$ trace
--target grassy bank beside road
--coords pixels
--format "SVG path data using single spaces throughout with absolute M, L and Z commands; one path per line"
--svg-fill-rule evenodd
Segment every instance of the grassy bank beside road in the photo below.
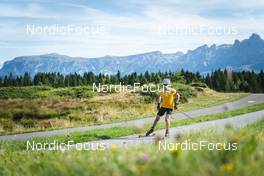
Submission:
M 173 143 L 183 143 L 187 141 L 194 143 L 198 143 L 203 140 L 211 144 L 220 143 L 223 147 L 218 150 L 209 150 L 208 146 L 199 150 L 186 150 L 179 148 L 173 147 L 167 150 L 160 150 L 159 145 L 144 145 L 133 148 L 122 149 L 115 146 L 108 150 L 102 151 L 70 151 L 62 152 L 58 151 L 44 152 L 17 151 L 11 152 L 7 150 L 0 150 L 0 175 L 8 176 L 13 175 L 96 175 L 106 176 L 111 175 L 201 175 L 205 176 L 214 175 L 218 176 L 233 175 L 237 176 L 246 175 L 251 175 L 258 176 L 263 175 L 264 151 L 264 121 L 262 121 L 238 130 L 227 128 L 223 131 L 219 132 L 206 130 L 186 135 L 179 135 Z M 237 149 L 233 151 L 228 149 L 227 145 L 236 143 Z
M 152 116 L 156 114 L 155 94 L 143 94 L 139 92 L 133 93 L 110 93 L 102 94 L 95 92 L 89 87 L 56 88 L 58 89 L 45 86 L 31 86 L 27 87 L 12 87 L 0 88 L 0 134 L 12 134 L 35 131 L 40 131 L 73 127 L 117 122 Z M 196 92 L 190 85 L 185 85 L 177 84 L 176 88 L 181 93 L 182 99 L 182 103 L 178 108 L 183 111 L 198 109 L 216 105 L 226 102 L 237 100 L 250 94 L 242 93 L 224 93 L 216 92 L 206 88 L 204 92 Z
M 70 134 L 53 136 L 42 138 L 36 138 L 29 141 L 36 141 L 34 142 L 46 143 L 53 142 L 55 139 L 59 143 L 71 141 L 75 143 L 85 142 L 98 140 L 109 139 L 129 135 L 142 133 L 149 129 L 151 124 L 140 127 L 133 127 L 129 126 L 119 127 L 114 127 L 105 129 L 101 129 L 83 132 L 75 132 Z M 264 103 L 260 103 L 247 107 L 221 113 L 210 115 L 202 116 L 194 118 L 194 120 L 190 119 L 185 119 L 175 120 L 171 122 L 171 126 L 174 127 L 202 122 L 218 119 L 221 119 L 230 117 L 244 114 L 257 111 L 264 109 Z M 27 145 L 26 146 L 26 141 L 9 141 L 3 142 L 3 140 L 0 144 L 0 149 L 13 150 L 11 151 L 20 150 L 25 150 Z M 164 121 L 158 124 L 156 129 L 164 129 L 165 127 Z

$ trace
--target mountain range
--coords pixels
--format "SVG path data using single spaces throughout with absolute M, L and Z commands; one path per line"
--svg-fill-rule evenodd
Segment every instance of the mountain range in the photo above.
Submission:
M 76 73 L 82 74 L 90 71 L 96 74 L 102 73 L 105 74 L 115 74 L 119 70 L 123 74 L 129 74 L 133 72 L 142 73 L 146 71 L 153 72 L 175 71 L 181 69 L 187 70 L 195 72 L 198 71 L 202 73 L 207 73 L 219 68 L 222 69 L 229 67 L 236 71 L 245 70 L 250 70 L 259 71 L 264 68 L 264 40 L 257 34 L 252 34 L 249 38 L 241 41 L 235 40 L 233 44 L 213 45 L 210 46 L 206 45 L 201 46 L 193 50 L 190 50 L 185 53 L 179 52 L 169 54 L 165 54 L 159 51 L 156 51 L 140 54 L 125 56 L 107 56 L 95 58 L 71 57 L 54 53 L 41 55 L 27 56 L 21 56 L 5 62 L 0 70 L 0 76 L 8 75 L 10 72 L 15 76 L 23 74 L 28 71 L 32 76 L 38 72 L 59 72 L 63 74 Z

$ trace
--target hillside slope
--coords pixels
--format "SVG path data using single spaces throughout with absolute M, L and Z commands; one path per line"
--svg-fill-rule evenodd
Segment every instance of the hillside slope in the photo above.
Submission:
M 29 72 L 32 76 L 38 72 L 59 72 L 63 74 L 76 73 L 82 74 L 90 71 L 95 73 L 114 74 L 119 70 L 123 74 L 129 74 L 133 72 L 141 73 L 147 71 L 153 72 L 162 71 L 173 71 L 181 69 L 189 70 L 194 72 L 199 71 L 203 73 L 209 72 L 215 69 L 230 67 L 234 70 L 253 70 L 258 71 L 264 68 L 264 41 L 256 34 L 252 34 L 249 39 L 246 39 L 241 41 L 235 40 L 234 44 L 230 45 L 222 45 L 218 46 L 214 45 L 210 46 L 204 45 L 199 47 L 184 54 L 180 52 L 169 54 L 164 54 L 159 51 L 127 56 L 106 56 L 98 58 L 91 58 L 71 57 L 54 53 L 50 54 L 33 56 L 24 56 L 18 57 L 10 61 L 5 62 L 2 69 L 0 71 L 0 76 L 8 75 L 10 72 L 14 75 L 20 75 Z

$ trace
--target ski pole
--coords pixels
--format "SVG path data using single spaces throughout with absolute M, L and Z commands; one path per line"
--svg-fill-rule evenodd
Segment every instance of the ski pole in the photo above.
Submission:
M 179 111 L 177 112 L 179 112 L 185 116 L 193 120 L 195 119 L 186 113 L 182 111 L 177 110 Z

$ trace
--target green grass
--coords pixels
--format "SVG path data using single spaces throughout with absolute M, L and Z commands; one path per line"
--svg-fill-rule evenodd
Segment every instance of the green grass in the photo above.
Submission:
M 63 153 L 58 151 L 46 152 L 14 151 L 4 150 L 0 151 L 1 160 L 0 161 L 0 175 L 68 175 L 98 175 L 102 176 L 115 175 L 168 175 L 201 175 L 205 176 L 214 175 L 218 176 L 233 175 L 251 175 L 258 176 L 263 175 L 264 151 L 264 121 L 262 121 L 238 130 L 227 128 L 223 131 L 219 132 L 205 130 L 194 133 L 184 135 L 179 135 L 176 142 L 180 143 L 189 140 L 193 142 L 205 141 L 217 143 L 237 143 L 238 147 L 236 151 L 220 150 L 211 150 L 205 149 L 196 151 L 192 150 L 170 149 L 172 150 L 159 150 L 158 145 L 145 145 L 124 149 L 113 146 L 111 149 L 103 151 L 68 151 Z
M 47 86 L 27 86 L 25 87 L 1 87 L 0 90 L 0 99 L 15 98 L 25 98 L 30 99 L 35 98 L 60 97 L 79 98 L 90 98 L 94 96 L 95 94 L 92 90 L 92 88 L 87 86 L 85 87 L 79 87 L 59 88 L 54 88 Z
M 223 103 L 235 101 L 243 98 L 251 94 L 247 93 L 230 93 L 216 92 L 209 89 L 205 89 L 205 91 L 197 94 L 197 97 L 193 97 L 189 98 L 187 103 L 183 104 L 178 108 L 182 111 L 190 111 L 192 110 L 205 108 L 218 105 Z
M 52 88 L 47 86 L 29 86 L 27 87 L 10 87 L 0 88 L 0 134 L 14 134 L 37 131 L 42 131 L 82 126 L 103 124 L 130 120 L 153 116 L 156 114 L 156 105 L 154 94 L 130 93 L 126 94 L 122 93 L 100 94 L 91 92 L 91 87 Z M 204 92 L 196 93 L 189 85 L 177 84 L 175 88 L 182 94 L 181 99 L 183 103 L 178 108 L 183 111 L 198 109 L 212 106 L 229 101 L 234 101 L 249 95 L 245 93 L 224 93 L 216 92 L 206 88 Z
M 35 138 L 30 141 L 43 142 L 41 143 L 48 142 L 52 142 L 55 140 L 59 142 L 66 142 L 70 140 L 74 141 L 76 143 L 91 141 L 97 140 L 108 139 L 129 135 L 136 134 L 144 132 L 150 128 L 151 124 L 148 124 L 141 128 L 131 127 L 132 126 L 116 127 L 108 128 L 104 129 L 100 129 L 82 132 L 76 132 L 66 135 L 59 135 L 42 138 Z M 171 122 L 171 127 L 174 127 L 208 121 L 217 119 L 221 119 L 230 117 L 244 114 L 257 111 L 264 109 L 264 103 L 260 103 L 243 108 L 216 114 L 197 117 L 194 119 L 185 119 L 175 120 Z M 9 141 L 5 142 L 0 142 L 0 149 L 25 150 L 26 148 L 26 141 Z M 164 122 L 157 125 L 156 129 L 164 129 L 165 125 Z

